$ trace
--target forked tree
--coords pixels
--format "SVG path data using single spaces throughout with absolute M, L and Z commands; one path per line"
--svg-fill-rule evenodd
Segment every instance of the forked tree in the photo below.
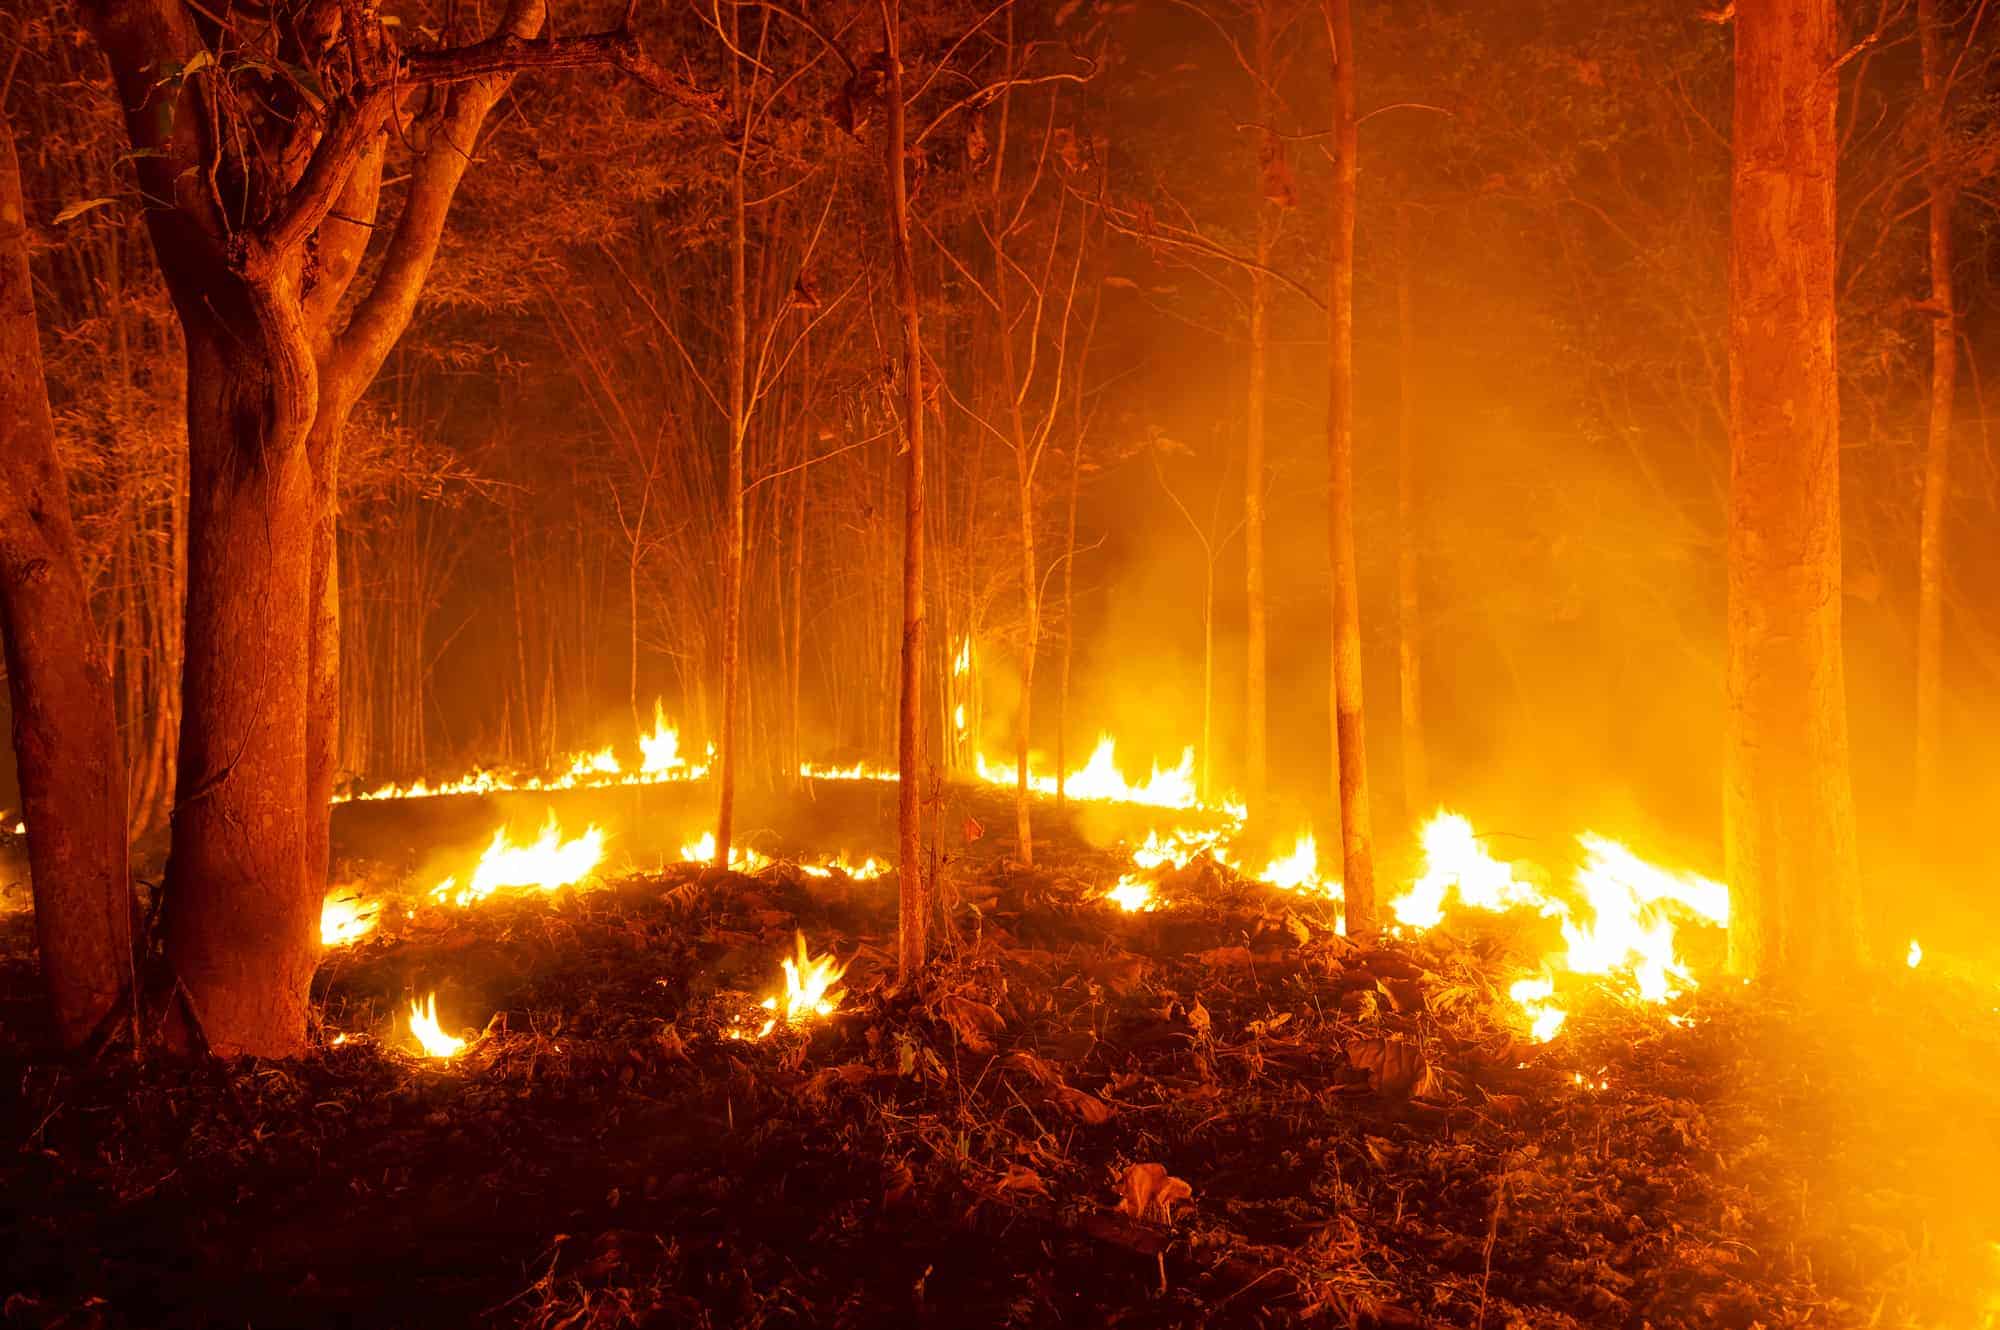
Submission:
M 222 13 L 182 0 L 94 0 L 83 13 L 109 63 L 156 257 L 181 324 L 187 361 L 188 563 L 179 766 L 163 920 L 170 1040 L 220 1053 L 291 1054 L 303 1049 L 326 863 L 328 802 L 338 748 L 337 587 L 333 539 L 341 428 L 411 314 L 479 127 L 514 70 L 614 63 L 686 103 L 706 105 L 646 60 L 629 30 L 541 39 L 542 0 L 516 0 L 484 41 L 412 51 L 375 10 L 316 0 Z M 417 145 L 401 213 L 393 226 L 376 225 L 389 134 L 412 133 Z M 57 841 L 90 833 L 92 803 L 47 806 L 35 838 Z M 107 752 L 78 708 L 55 739 L 63 747 Z M 368 290 L 350 292 L 374 235 L 388 236 Z M 57 928 L 81 956 L 105 948 L 100 930 Z M 53 975 L 76 956 L 44 954 Z

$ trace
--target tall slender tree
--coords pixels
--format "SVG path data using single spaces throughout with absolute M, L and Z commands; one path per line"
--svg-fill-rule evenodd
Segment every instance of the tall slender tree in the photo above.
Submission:
M 1346 922 L 1350 936 L 1368 936 L 1376 929 L 1377 915 L 1363 703 L 1359 594 L 1354 540 L 1353 303 L 1358 134 L 1351 0 L 1322 0 L 1332 62 L 1334 168 L 1327 309 L 1329 354 L 1328 414 L 1330 564 L 1332 575 L 1332 655 L 1331 684 L 1335 778 L 1340 818 Z
M 932 907 L 930 881 L 922 857 L 921 792 L 924 769 L 921 674 L 924 658 L 924 359 L 910 224 L 901 8 L 900 0 L 880 0 L 885 52 L 887 131 L 883 138 L 896 304 L 902 340 L 901 404 L 904 460 L 903 608 L 898 689 L 899 982 L 908 984 L 924 966 Z

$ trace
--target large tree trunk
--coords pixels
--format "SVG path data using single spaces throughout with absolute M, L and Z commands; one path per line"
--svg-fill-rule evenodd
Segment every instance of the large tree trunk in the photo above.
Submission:
M 1347 931 L 1351 937 L 1372 935 L 1377 921 L 1363 714 L 1362 659 L 1354 533 L 1353 422 L 1353 297 L 1357 130 L 1350 0 L 1323 0 L 1333 54 L 1335 171 L 1328 299 L 1329 369 L 1329 532 L 1332 579 L 1332 692 Z
M 1736 26 L 1730 352 L 1732 445 L 1728 563 L 1728 703 L 1724 809 L 1732 965 L 1745 972 L 1813 986 L 1853 969 L 1860 952 L 1858 877 L 1841 642 L 1841 547 L 1835 330 L 1836 15 L 1833 0 L 1738 0 Z
M 1415 418 L 1414 353 L 1410 240 L 1407 210 L 1400 210 L 1397 281 L 1399 414 L 1397 471 L 1398 625 L 1401 742 L 1405 815 L 1411 823 L 1423 816 L 1431 803 L 1422 705 L 1421 522 Z
M 899 789 L 899 984 L 909 984 L 925 964 L 927 936 L 932 909 L 930 882 L 923 863 L 921 837 L 921 785 L 923 776 L 922 685 L 924 626 L 924 418 L 923 353 L 910 231 L 906 173 L 906 138 L 899 0 L 890 0 L 883 13 L 887 73 L 885 150 L 897 309 L 902 323 L 905 511 L 898 739 Z
M 93 621 L 46 393 L 27 253 L 26 217 L 11 127 L 0 109 L 0 611 L 13 721 L 13 743 L 26 823 L 39 956 L 57 1041 L 68 1049 L 84 1044 L 134 993 L 124 765 L 104 649 Z
M 1942 726 L 1943 610 L 1945 574 L 1945 518 L 1950 476 L 1951 431 L 1957 368 L 1957 339 L 1952 272 L 1953 251 L 1951 233 L 1954 192 L 1946 173 L 1944 136 L 1947 89 L 1937 0 L 1918 0 L 1918 23 L 1928 134 L 1930 307 L 1932 352 L 1929 414 L 1919 533 L 1916 683 L 1915 828 L 1920 844 L 1927 844 L 1938 826 L 1937 788 Z
M 312 572 L 314 497 L 305 439 L 316 406 L 316 379 L 295 292 L 280 277 L 270 291 L 218 280 L 207 288 L 218 317 L 187 316 L 190 474 L 189 563 L 180 762 L 166 887 L 165 954 L 176 985 L 179 1036 L 220 1054 L 292 1055 L 304 1047 L 309 985 L 319 957 L 319 890 L 307 872 L 308 591 Z

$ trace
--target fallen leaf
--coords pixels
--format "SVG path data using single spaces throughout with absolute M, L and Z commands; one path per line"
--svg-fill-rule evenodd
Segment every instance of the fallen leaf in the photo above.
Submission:
M 940 1004 L 941 1014 L 967 1049 L 976 1054 L 991 1053 L 996 1047 L 987 1035 L 1000 1032 L 1004 1027 L 1004 1020 L 993 1006 L 967 998 L 952 995 L 944 998 Z
M 1142 1163 L 1129 1166 L 1120 1181 L 1121 1199 L 1116 1209 L 1136 1220 L 1147 1221 L 1156 1218 L 1161 1222 L 1171 1222 L 1173 1206 L 1192 1198 L 1192 1187 L 1184 1180 L 1170 1176 L 1164 1166 L 1156 1163 Z
M 1049 1087 L 1049 1096 L 1052 1101 L 1090 1125 L 1100 1125 L 1110 1120 L 1114 1111 L 1111 1106 L 1093 1094 L 1064 1083 L 1058 1083 Z
M 1010 1165 L 1006 1174 L 995 1184 L 1000 1192 L 1018 1192 L 1044 1196 L 1048 1195 L 1047 1185 L 1042 1177 L 1035 1171 L 1019 1165 Z
M 1194 959 L 1204 965 L 1215 968 L 1246 967 L 1251 964 L 1252 957 L 1248 946 L 1236 945 L 1216 948 L 1196 953 Z
M 1345 1048 L 1349 1062 L 1358 1069 L 1367 1072 L 1371 1089 L 1378 1092 L 1406 1096 L 1427 1094 L 1436 1088 L 1436 1080 L 1432 1068 L 1420 1049 L 1400 1040 L 1376 1038 L 1349 1040 Z

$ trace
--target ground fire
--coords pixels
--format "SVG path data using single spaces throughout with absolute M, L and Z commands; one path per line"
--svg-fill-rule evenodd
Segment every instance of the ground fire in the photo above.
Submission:
M 1983 0 L 1425 0 L 497 0 L 20 0 L 0 13 L 0 620 L 10 744 L 0 775 L 1 1329 L 208 1327 L 1336 1327 L 1340 1330 L 2000 1330 L 2000 843 L 1987 826 L 2000 796 L 2000 474 L 1984 387 L 2000 354 L 2000 12 Z

